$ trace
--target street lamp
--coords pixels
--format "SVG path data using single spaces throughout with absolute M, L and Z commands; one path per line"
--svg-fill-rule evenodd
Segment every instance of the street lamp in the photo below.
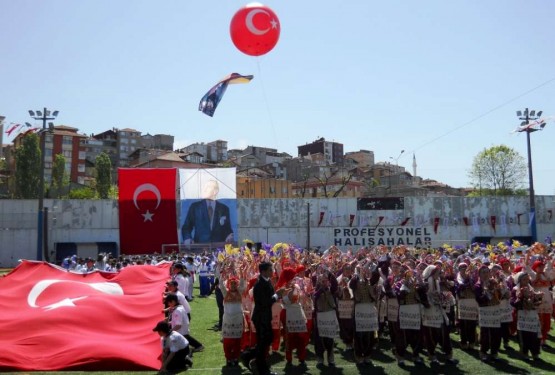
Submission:
M 396 158 L 389 156 L 390 159 L 395 161 L 395 174 L 399 173 L 398 172 L 398 161 L 405 151 L 404 148 Z M 388 168 L 389 172 L 389 176 L 388 183 L 390 189 L 391 187 L 391 180 L 392 172 L 391 174 L 392 168 L 390 167 Z
M 55 119 L 59 112 L 58 110 L 52 112 L 45 107 L 42 111 L 40 110 L 34 111 L 29 109 L 29 115 L 35 120 L 42 120 L 43 124 L 42 130 L 40 133 L 41 167 L 40 180 L 39 184 L 38 213 L 37 240 L 37 260 L 42 260 L 44 254 L 44 259 L 48 260 L 46 237 L 44 231 L 45 226 L 43 218 L 44 204 L 44 192 L 45 154 L 45 142 L 47 127 L 47 121 Z
M 406 150 L 401 150 L 400 154 L 397 157 L 397 158 L 390 157 L 390 159 L 395 160 L 395 163 L 397 167 L 398 165 L 398 161 L 399 159 L 405 151 Z
M 526 128 L 527 144 L 528 167 L 529 177 L 529 194 L 530 204 L 529 202 L 530 210 L 530 225 L 531 231 L 532 243 L 536 242 L 537 238 L 537 233 L 535 211 L 535 196 L 533 182 L 532 159 L 531 154 L 531 150 L 530 133 L 538 129 Z M 542 111 L 537 112 L 533 110 L 529 111 L 528 107 L 523 111 L 517 111 L 517 117 L 523 121 L 520 125 L 525 125 L 532 121 L 536 120 L 541 117 Z

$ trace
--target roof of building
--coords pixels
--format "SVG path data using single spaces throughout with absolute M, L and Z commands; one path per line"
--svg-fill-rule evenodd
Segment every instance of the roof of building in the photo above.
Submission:
M 54 133 L 55 135 L 70 136 L 75 137 L 88 138 L 88 136 L 86 135 L 77 133 L 72 131 L 60 130 L 59 128 L 55 128 Z
M 78 128 L 73 127 L 65 125 L 58 125 L 53 127 L 55 128 L 53 129 L 60 130 L 65 130 L 77 132 L 78 130 Z

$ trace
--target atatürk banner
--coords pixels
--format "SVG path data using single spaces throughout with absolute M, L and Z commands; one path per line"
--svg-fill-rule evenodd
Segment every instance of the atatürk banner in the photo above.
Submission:
M 339 247 L 344 246 L 375 246 L 380 245 L 393 246 L 402 245 L 418 247 L 426 247 L 431 245 L 432 237 L 432 233 L 429 228 L 423 227 L 416 228 L 412 227 L 397 226 L 395 227 L 361 228 L 334 228 L 334 245 Z

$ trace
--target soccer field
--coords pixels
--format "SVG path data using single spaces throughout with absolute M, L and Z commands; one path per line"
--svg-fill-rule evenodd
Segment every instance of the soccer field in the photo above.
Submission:
M 344 345 L 336 339 L 336 368 L 323 367 L 317 368 L 313 345 L 308 346 L 309 351 L 306 370 L 296 367 L 297 361 L 293 359 L 293 366 L 285 368 L 284 352 L 280 351 L 271 356 L 272 367 L 275 372 L 288 375 L 303 374 L 341 374 L 345 375 L 354 374 L 461 374 L 530 374 L 551 374 L 555 372 L 555 330 L 552 328 L 548 348 L 541 353 L 542 362 L 527 362 L 518 355 L 518 344 L 515 340 L 511 342 L 511 350 L 506 351 L 502 348 L 500 352 L 500 361 L 493 363 L 484 363 L 479 360 L 478 349 L 470 352 L 460 350 L 458 346 L 458 335 L 453 333 L 454 357 L 461 361 L 457 366 L 444 364 L 441 354 L 438 356 L 442 364 L 432 368 L 425 358 L 425 365 L 417 366 L 407 360 L 405 367 L 399 367 L 391 351 L 391 347 L 387 337 L 381 340 L 378 350 L 374 351 L 372 366 L 357 367 L 354 362 L 352 352 L 346 352 Z M 203 352 L 195 353 L 193 358 L 194 366 L 183 373 L 200 374 L 221 374 L 228 375 L 251 374 L 244 368 L 227 368 L 220 339 L 220 333 L 211 329 L 217 322 L 218 313 L 215 298 L 211 296 L 207 298 L 196 297 L 191 304 L 192 310 L 191 335 L 201 342 L 206 348 Z M 156 374 L 156 371 L 102 372 L 73 372 L 69 371 L 62 374 L 67 375 L 79 374 L 98 375 L 107 374 L 120 375 Z M 31 374 L 53 374 L 61 372 L 34 372 Z M 198 289 L 195 289 L 195 295 L 198 295 Z M 132 350 L 132 342 L 129 349 Z

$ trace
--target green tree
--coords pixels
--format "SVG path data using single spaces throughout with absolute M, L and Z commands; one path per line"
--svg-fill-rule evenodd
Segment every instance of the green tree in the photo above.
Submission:
M 69 195 L 68 195 L 70 199 L 95 199 L 96 197 L 96 192 L 93 188 L 89 187 L 81 187 L 83 188 L 72 189 L 69 193 Z
M 473 163 L 468 175 L 475 190 L 476 195 L 521 195 L 523 183 L 527 174 L 527 165 L 524 158 L 515 150 L 504 145 L 498 145 L 484 150 L 474 157 Z
M 60 197 L 62 194 L 64 188 L 69 185 L 69 177 L 65 170 L 66 158 L 61 154 L 56 154 L 53 165 L 52 170 L 52 179 L 50 187 L 50 190 L 52 197 Z
M 23 137 L 21 145 L 16 149 L 15 154 L 16 169 L 15 173 L 16 187 L 15 196 L 24 199 L 35 199 L 39 197 L 41 187 L 44 191 L 44 186 L 40 187 L 40 174 L 44 172 L 41 169 L 41 152 L 39 144 L 39 135 L 31 133 Z
M 109 157 L 106 153 L 103 152 L 96 157 L 96 170 L 97 174 L 96 185 L 96 190 L 100 199 L 107 199 L 110 195 L 110 191 L 112 184 L 111 172 L 112 168 L 111 161 Z

